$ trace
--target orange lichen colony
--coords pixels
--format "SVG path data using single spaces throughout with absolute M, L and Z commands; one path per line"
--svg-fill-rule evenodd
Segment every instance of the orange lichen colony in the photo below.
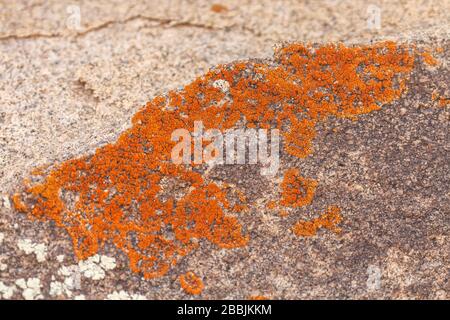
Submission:
M 66 161 L 58 165 L 44 177 L 42 182 L 26 188 L 23 200 L 28 206 L 22 209 L 20 201 L 15 201 L 18 210 L 30 212 L 30 216 L 43 220 L 53 220 L 57 226 L 65 229 L 72 238 L 75 255 L 82 260 L 98 252 L 108 241 L 128 256 L 131 269 L 149 278 L 163 275 L 182 257 L 196 247 L 202 238 L 221 248 L 236 248 L 246 245 L 248 237 L 242 234 L 241 225 L 236 217 L 229 215 L 233 210 L 227 189 L 205 177 L 202 165 L 176 165 L 171 160 L 171 151 L 175 144 L 171 139 L 172 131 L 181 128 L 192 130 L 195 121 L 202 120 L 206 130 L 213 128 L 224 130 L 240 125 L 262 128 L 279 128 L 282 134 L 284 151 L 291 155 L 304 158 L 311 153 L 316 124 L 331 116 L 352 117 L 375 110 L 399 97 L 405 88 L 405 82 L 414 65 L 414 55 L 410 49 L 391 42 L 348 48 L 342 44 L 317 46 L 293 44 L 276 51 L 275 64 L 251 61 L 218 66 L 178 91 L 156 97 L 133 116 L 131 128 L 122 133 L 116 142 L 97 149 L 94 154 Z M 296 205 L 309 203 L 315 186 L 293 171 L 287 173 L 288 180 L 307 191 L 305 196 L 287 188 L 282 201 Z M 224 90 L 215 84 L 217 80 L 227 81 L 229 90 Z M 180 192 L 168 192 L 164 186 L 168 184 Z M 321 219 L 320 226 L 328 226 Z
M 193 295 L 197 295 L 201 293 L 204 287 L 202 280 L 194 273 L 190 271 L 189 272 L 179 276 L 180 284 L 181 286 L 186 293 Z
M 288 169 L 285 173 L 283 181 L 281 185 L 282 191 L 282 196 L 280 202 L 281 205 L 292 207 L 300 207 L 305 206 L 311 203 L 313 199 L 316 187 L 317 187 L 317 182 L 311 179 L 308 179 L 301 176 L 298 169 Z
M 320 228 L 326 228 L 338 234 L 341 230 L 336 225 L 340 223 L 343 220 L 340 214 L 340 210 L 338 207 L 330 206 L 321 216 L 310 221 L 299 221 L 295 224 L 293 228 L 293 232 L 297 235 L 306 237 L 315 235 Z

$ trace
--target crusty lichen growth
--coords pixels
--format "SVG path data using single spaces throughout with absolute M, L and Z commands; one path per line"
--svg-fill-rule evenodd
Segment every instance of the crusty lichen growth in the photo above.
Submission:
M 204 285 L 201 279 L 194 273 L 190 271 L 186 273 L 181 275 L 180 275 L 179 279 L 182 289 L 187 293 L 193 295 L 199 295 L 202 291 L 204 287 Z
M 109 241 L 128 256 L 131 269 L 149 278 L 164 275 L 178 260 L 196 247 L 202 238 L 221 248 L 237 248 L 246 245 L 248 240 L 237 217 L 229 214 L 246 208 L 241 202 L 237 206 L 230 203 L 228 189 L 206 178 L 201 165 L 177 165 L 171 162 L 171 151 L 175 143 L 171 139 L 172 132 L 178 128 L 192 129 L 195 121 L 202 120 L 206 130 L 213 128 L 224 130 L 240 125 L 261 128 L 278 128 L 282 132 L 284 152 L 302 159 L 311 153 L 317 123 L 332 116 L 352 118 L 375 110 L 399 97 L 405 89 L 406 78 L 413 69 L 415 56 L 412 49 L 391 42 L 355 47 L 333 44 L 314 47 L 310 45 L 293 44 L 276 51 L 275 64 L 250 61 L 218 66 L 178 91 L 172 91 L 167 95 L 157 96 L 133 116 L 131 128 L 122 133 L 117 141 L 96 150 L 95 154 L 65 161 L 43 176 L 44 181 L 25 188 L 24 199 L 14 195 L 13 201 L 17 210 L 28 212 L 31 217 L 53 221 L 71 236 L 75 253 L 80 260 L 94 255 Z M 281 204 L 296 207 L 310 203 L 314 194 L 315 182 L 302 178 L 294 171 L 287 171 Z M 324 218 L 337 219 L 335 213 L 329 213 L 326 217 L 313 222 L 313 228 L 299 223 L 296 234 L 312 234 L 317 226 L 332 228 Z M 176 195 L 165 190 L 164 181 L 170 181 L 182 192 Z M 218 83 L 226 84 L 227 90 L 222 90 Z
M 310 221 L 299 221 L 293 226 L 293 231 L 296 235 L 301 236 L 307 237 L 316 235 L 317 231 L 321 228 L 328 229 L 336 233 L 340 233 L 341 229 L 337 225 L 342 221 L 342 217 L 340 213 L 340 208 L 333 206 L 327 209 L 321 216 Z
M 296 208 L 308 205 L 312 202 L 317 185 L 316 181 L 302 177 L 298 169 L 290 169 L 285 172 L 283 181 L 281 185 L 282 191 L 282 196 L 280 202 L 282 205 Z
M 421 53 L 421 55 L 424 61 L 428 66 L 432 66 L 433 67 L 438 65 L 439 63 L 437 59 L 433 57 L 429 51 L 425 51 Z
M 20 212 L 25 213 L 28 211 L 26 206 L 21 199 L 20 194 L 17 193 L 12 196 L 12 202 L 15 209 Z

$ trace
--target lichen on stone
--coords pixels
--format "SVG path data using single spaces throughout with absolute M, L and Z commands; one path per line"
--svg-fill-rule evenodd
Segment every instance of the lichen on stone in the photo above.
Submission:
M 204 287 L 204 286 L 203 282 L 199 276 L 198 276 L 193 272 L 190 271 L 186 273 L 181 275 L 180 275 L 179 279 L 181 287 L 186 293 L 193 295 L 199 295 L 202 291 Z
M 179 90 L 155 97 L 133 116 L 131 128 L 122 133 L 117 141 L 97 149 L 94 153 L 57 164 L 42 176 L 42 182 L 26 185 L 22 194 L 15 194 L 12 198 L 16 210 L 28 213 L 30 217 L 41 220 L 51 220 L 70 235 L 75 253 L 79 260 L 91 259 L 109 242 L 128 257 L 131 270 L 142 273 L 146 279 L 162 276 L 184 256 L 196 248 L 200 240 L 207 240 L 219 248 L 237 248 L 247 245 L 249 238 L 243 231 L 238 215 L 247 207 L 242 202 L 237 207 L 230 202 L 230 190 L 207 178 L 201 165 L 177 165 L 171 162 L 171 151 L 175 143 L 171 139 L 171 133 L 179 128 L 191 129 L 196 121 L 202 121 L 206 130 L 214 128 L 223 131 L 242 125 L 252 128 L 278 128 L 282 134 L 283 152 L 290 156 L 304 158 L 312 153 L 317 124 L 332 117 L 355 118 L 376 110 L 400 97 L 405 90 L 408 77 L 413 69 L 416 57 L 415 49 L 392 42 L 383 42 L 371 45 L 351 46 L 328 44 L 318 46 L 299 44 L 291 44 L 276 50 L 274 62 L 247 61 L 217 66 Z M 271 205 L 298 207 L 311 203 L 317 183 L 311 179 L 304 178 L 294 168 L 286 170 L 282 196 Z M 337 231 L 335 224 L 341 220 L 335 208 L 309 223 L 300 222 L 293 228 L 297 235 L 312 235 L 321 227 Z M 165 181 L 170 181 L 178 192 L 175 196 L 166 190 Z

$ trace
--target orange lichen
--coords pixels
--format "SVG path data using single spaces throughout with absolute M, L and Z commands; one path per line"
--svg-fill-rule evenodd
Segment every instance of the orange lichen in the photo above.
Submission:
M 24 213 L 28 211 L 27 206 L 22 202 L 20 194 L 17 193 L 12 196 L 12 200 L 14 208 L 19 212 L 20 212 Z
M 317 182 L 311 179 L 307 179 L 301 176 L 298 169 L 288 169 L 285 173 L 283 181 L 281 185 L 282 190 L 282 194 L 280 203 L 285 206 L 293 207 L 295 208 L 305 206 L 311 203 L 313 199 L 316 187 L 317 187 Z
M 204 285 L 201 279 L 195 273 L 191 272 L 187 272 L 179 277 L 180 284 L 184 291 L 189 294 L 194 295 L 199 295 L 202 291 L 204 287 Z
M 437 92 L 435 91 L 433 91 L 431 97 L 432 101 L 434 101 L 438 100 L 439 96 Z
M 299 221 L 295 224 L 293 228 L 293 232 L 298 236 L 304 236 L 304 237 L 316 235 L 317 231 L 321 228 L 325 228 L 330 230 L 336 233 L 338 233 L 342 230 L 335 225 L 339 224 L 342 220 L 342 217 L 340 213 L 340 208 L 332 206 L 328 208 L 326 212 L 321 215 L 321 216 L 310 221 Z
M 287 210 L 282 209 L 282 210 L 279 211 L 279 215 L 282 217 L 285 217 L 289 215 L 287 214 L 289 214 Z
M 431 99 L 432 97 L 432 101 L 437 101 L 439 106 L 442 107 L 444 107 L 450 104 L 450 98 L 443 97 L 439 95 L 436 91 L 433 91 L 432 94 Z
M 438 60 L 433 57 L 428 51 L 425 51 L 420 54 L 422 57 L 425 63 L 430 66 L 437 66 L 438 64 Z
M 450 98 L 440 97 L 439 100 L 439 106 L 444 107 L 450 104 Z
M 252 296 L 248 297 L 248 300 L 271 300 L 268 297 L 260 295 L 255 295 L 257 296 Z
M 277 201 L 273 200 L 269 201 L 267 204 L 267 208 L 271 210 L 275 209 L 277 206 Z
M 228 8 L 225 6 L 221 4 L 213 4 L 211 7 L 211 11 L 215 12 L 216 13 L 223 13 L 228 11 Z
M 45 164 L 47 165 L 42 165 L 34 168 L 31 172 L 31 175 L 36 176 L 41 176 L 45 174 L 45 168 L 46 170 L 49 166 L 49 164 Z
M 414 56 L 409 48 L 390 42 L 356 47 L 329 44 L 318 47 L 292 44 L 277 51 L 274 63 L 251 61 L 218 66 L 178 91 L 156 97 L 133 116 L 131 128 L 122 133 L 116 142 L 97 149 L 94 154 L 66 161 L 56 166 L 44 178 L 43 182 L 25 188 L 25 201 L 30 207 L 22 206 L 19 197 L 15 197 L 16 208 L 42 220 L 51 220 L 71 236 L 76 257 L 83 259 L 95 254 L 107 243 L 112 244 L 128 256 L 132 270 L 150 278 L 162 276 L 180 259 L 198 246 L 199 240 L 204 239 L 221 248 L 237 248 L 246 245 L 248 240 L 237 217 L 230 215 L 234 210 L 244 210 L 245 196 L 231 202 L 229 189 L 209 179 L 202 164 L 180 165 L 171 162 L 171 151 L 175 144 L 171 139 L 172 131 L 182 128 L 192 130 L 195 121 L 203 120 L 204 130 L 217 129 L 224 131 L 239 125 L 260 128 L 277 128 L 282 132 L 284 150 L 289 156 L 304 157 L 311 153 L 317 123 L 331 117 L 348 117 L 354 119 L 359 115 L 368 113 L 397 98 L 404 92 L 406 80 L 414 65 Z M 316 184 L 311 180 L 300 177 L 295 170 L 287 170 L 281 204 L 296 207 L 310 203 Z M 229 88 L 226 93 L 214 85 L 217 80 L 228 82 Z M 324 217 L 317 225 L 328 226 Z M 296 228 L 302 234 L 300 223 Z

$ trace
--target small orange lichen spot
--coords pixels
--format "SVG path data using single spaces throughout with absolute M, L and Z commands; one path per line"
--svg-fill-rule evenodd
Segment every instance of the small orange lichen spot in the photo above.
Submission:
M 49 166 L 49 164 L 45 164 L 47 165 L 42 165 L 34 168 L 31 172 L 31 175 L 36 176 L 40 176 L 44 175 L 45 171 Z
M 216 13 L 223 13 L 228 11 L 228 8 L 225 6 L 221 4 L 213 4 L 211 7 L 211 11 L 215 12 Z
M 235 192 L 240 202 L 245 203 L 246 201 L 246 197 L 244 192 L 238 189 L 235 189 Z
M 438 101 L 438 105 L 441 107 L 443 107 L 447 106 L 450 102 L 450 98 L 442 97 L 435 91 L 433 91 L 431 97 L 432 101 Z
M 272 200 L 267 203 L 267 208 L 270 210 L 272 210 L 276 208 L 277 206 L 277 202 L 274 200 Z
M 256 296 L 252 296 L 248 297 L 248 300 L 269 300 L 271 299 L 265 296 L 259 295 L 254 295 Z
M 189 294 L 193 295 L 197 295 L 201 293 L 204 287 L 202 280 L 194 273 L 192 272 L 188 272 L 179 276 L 180 283 L 183 290 Z
M 311 179 L 307 179 L 301 176 L 298 169 L 288 169 L 285 173 L 283 181 L 281 185 L 282 191 L 282 195 L 280 203 L 285 206 L 294 207 L 299 207 L 307 205 L 312 202 L 317 185 L 316 181 Z
M 288 211 L 283 209 L 284 210 L 280 210 L 279 213 L 279 215 L 282 217 L 284 217 L 288 216 Z
M 321 216 L 310 221 L 299 221 L 295 224 L 293 228 L 293 232 L 298 236 L 304 236 L 304 237 L 316 235 L 317 231 L 321 228 L 325 228 L 330 230 L 336 233 L 338 233 L 342 230 L 335 225 L 339 224 L 342 220 L 340 213 L 340 208 L 333 206 L 328 208 L 326 212 L 321 215 Z
M 450 104 L 450 98 L 440 97 L 439 100 L 439 106 L 444 107 Z
M 15 209 L 19 212 L 25 213 L 28 210 L 26 206 L 22 201 L 20 196 L 21 195 L 17 193 L 12 196 L 12 201 Z
M 433 91 L 431 97 L 432 101 L 435 101 L 439 99 L 439 96 L 437 92 L 435 91 Z
M 424 60 L 425 63 L 430 66 L 434 66 L 438 65 L 438 60 L 433 57 L 428 51 L 424 51 L 426 52 L 422 52 L 421 55 Z
M 22 180 L 22 184 L 27 188 L 29 188 L 31 184 L 31 179 L 28 177 L 27 177 Z

